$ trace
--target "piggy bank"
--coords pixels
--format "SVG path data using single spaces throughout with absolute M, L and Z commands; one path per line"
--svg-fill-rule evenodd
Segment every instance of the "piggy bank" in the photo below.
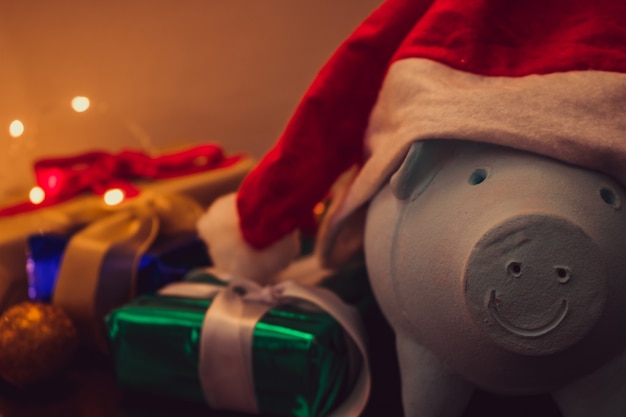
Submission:
M 493 145 L 451 140 L 414 142 L 400 168 L 370 202 L 365 229 L 365 256 L 373 289 L 383 312 L 395 331 L 401 372 L 403 404 L 407 417 L 460 417 L 476 387 L 492 393 L 512 395 L 551 393 L 564 417 L 626 416 L 626 212 L 626 195 L 621 185 L 607 176 L 538 155 Z

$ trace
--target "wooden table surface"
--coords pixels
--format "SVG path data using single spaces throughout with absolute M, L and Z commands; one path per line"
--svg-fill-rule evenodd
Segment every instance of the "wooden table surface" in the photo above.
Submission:
M 42 382 L 24 389 L 17 389 L 0 380 L 0 417 L 251 417 L 243 414 L 209 410 L 205 404 L 188 403 L 144 394 L 121 392 L 117 387 L 111 358 L 87 349 L 80 349 L 67 368 L 55 379 Z M 363 318 L 369 338 L 368 342 L 372 377 L 372 389 L 368 405 L 362 417 L 402 417 L 399 372 L 394 342 L 395 336 L 378 308 L 367 309 Z M 549 395 L 518 397 L 496 396 L 477 390 L 462 417 L 562 417 Z
M 0 381 L 0 417 L 171 417 L 248 417 L 240 414 L 209 410 L 206 406 L 199 404 L 192 404 L 141 394 L 120 393 L 116 386 L 115 377 L 108 359 L 102 356 L 87 351 L 78 353 L 70 367 L 58 378 L 21 390 L 16 389 Z M 372 357 L 390 359 L 373 361 L 373 388 L 369 404 L 363 417 L 402 417 L 400 401 L 398 372 L 392 347 L 388 342 L 383 345 L 372 345 Z M 550 396 L 514 397 L 500 397 L 477 391 L 467 409 L 463 417 L 561 417 Z

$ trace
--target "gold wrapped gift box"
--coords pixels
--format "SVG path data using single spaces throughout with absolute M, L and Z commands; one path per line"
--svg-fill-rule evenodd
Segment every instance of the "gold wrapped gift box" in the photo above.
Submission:
M 10 306 L 28 298 L 28 285 L 26 265 L 27 238 L 31 235 L 44 232 L 65 232 L 79 225 L 81 221 L 75 213 L 98 211 L 105 205 L 101 197 L 90 194 L 83 194 L 63 203 L 33 211 L 4 217 L 0 217 L 0 312 Z M 252 158 L 244 157 L 236 163 L 227 167 L 164 180 L 152 181 L 138 181 L 133 183 L 142 191 L 158 194 L 181 194 L 193 198 L 203 207 L 207 207 L 213 200 L 219 196 L 236 190 L 245 176 L 256 163 Z

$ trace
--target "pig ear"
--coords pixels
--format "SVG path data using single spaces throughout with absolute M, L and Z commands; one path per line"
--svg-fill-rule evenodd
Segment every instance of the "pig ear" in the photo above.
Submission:
M 416 196 L 422 193 L 428 186 L 437 173 L 440 160 L 440 147 L 439 141 L 433 140 L 426 140 L 412 143 L 403 162 L 400 167 L 392 176 L 390 180 L 390 188 L 393 194 L 400 200 L 406 200 L 412 195 Z

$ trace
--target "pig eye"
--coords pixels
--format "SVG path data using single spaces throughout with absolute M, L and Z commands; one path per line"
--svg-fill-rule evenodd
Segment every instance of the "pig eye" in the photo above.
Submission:
M 555 267 L 555 272 L 557 276 L 557 281 L 562 284 L 569 282 L 571 278 L 571 274 L 569 268 L 560 266 L 559 267 Z
M 622 205 L 621 204 L 620 200 L 616 193 L 611 189 L 607 187 L 602 187 L 599 192 L 601 198 L 605 203 L 614 208 L 618 208 Z
M 469 184 L 473 185 L 477 185 L 481 183 L 487 178 L 488 174 L 486 170 L 481 168 L 477 168 L 479 169 L 474 170 L 470 176 L 468 180 Z
M 517 262 L 510 262 L 507 266 L 506 268 L 509 275 L 515 278 L 517 278 L 521 276 L 522 272 L 522 268 L 521 263 Z

